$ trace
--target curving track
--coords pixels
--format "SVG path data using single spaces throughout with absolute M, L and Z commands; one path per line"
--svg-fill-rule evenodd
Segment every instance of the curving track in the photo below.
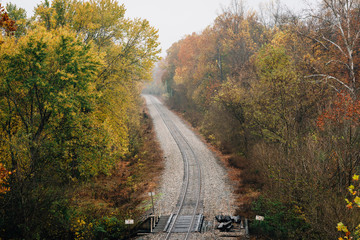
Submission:
M 186 234 L 184 234 L 184 239 L 188 239 L 191 234 L 192 229 L 194 224 L 195 217 L 198 213 L 202 212 L 201 199 L 202 180 L 200 163 L 192 147 L 186 138 L 177 127 L 171 119 L 167 116 L 165 107 L 153 96 L 146 96 L 147 100 L 155 107 L 158 113 L 165 124 L 171 135 L 175 141 L 180 151 L 183 160 L 184 166 L 184 175 L 181 192 L 178 200 L 177 209 L 173 212 L 175 215 L 175 219 L 170 227 L 165 239 L 170 239 L 173 232 L 174 226 L 176 221 L 178 217 L 184 215 L 191 216 L 191 223 L 188 229 Z
M 155 202 L 155 211 L 163 216 L 170 216 L 166 223 L 160 224 L 156 233 L 143 236 L 139 239 L 153 240 L 166 239 L 217 239 L 217 233 L 213 231 L 197 232 L 203 216 L 207 221 L 206 224 L 213 220 L 216 215 L 221 214 L 230 215 L 235 213 L 235 199 L 234 190 L 226 171 L 222 164 L 216 156 L 193 130 L 177 116 L 159 101 L 156 97 L 149 95 L 142 95 L 145 99 L 151 117 L 153 121 L 154 129 L 163 152 L 164 160 L 164 167 L 159 186 L 157 190 L 157 199 Z M 174 221 L 175 216 L 179 221 Z M 166 232 L 161 230 L 166 228 Z M 169 232 L 170 226 L 172 230 Z

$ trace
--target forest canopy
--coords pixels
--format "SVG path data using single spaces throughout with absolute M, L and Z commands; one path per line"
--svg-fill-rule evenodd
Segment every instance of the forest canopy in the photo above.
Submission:
M 242 167 L 242 173 L 238 177 L 240 194 L 252 192 L 251 199 L 256 201 L 250 206 L 252 213 L 265 216 L 265 222 L 252 225 L 252 231 L 272 239 L 332 239 L 345 233 L 344 228 L 338 227 L 342 233 L 337 233 L 337 222 L 349 223 L 346 239 L 359 239 L 359 209 L 348 210 L 345 206 L 357 206 L 349 200 L 345 201 L 349 194 L 347 186 L 352 186 L 351 193 L 354 197 L 348 198 L 358 202 L 358 192 L 354 190 L 354 174 L 360 173 L 360 103 L 359 98 L 360 2 L 356 0 L 320 0 L 316 8 L 294 14 L 277 1 L 269 1 L 259 12 L 247 10 L 243 1 L 233 0 L 229 7 L 223 9 L 213 23 L 201 32 L 188 35 L 171 46 L 163 63 L 164 71 L 161 78 L 166 90 L 169 104 L 186 118 L 214 145 L 230 156 L 231 164 Z M 249 214 L 243 202 L 239 202 L 239 209 L 245 214 Z
M 27 19 L 25 10 L 11 3 L 1 10 L 1 25 L 2 30 L 0 49 L 0 196 L 0 238 L 9 239 L 85 239 L 94 238 L 99 227 L 106 228 L 104 220 L 111 217 L 115 231 L 103 230 L 109 236 L 116 233 L 118 238 L 124 233 L 121 219 L 127 217 L 113 206 L 113 217 L 104 211 L 100 216 L 94 216 L 89 209 L 82 207 L 83 199 L 77 197 L 76 192 L 85 188 L 88 183 L 110 175 L 127 161 L 137 161 L 135 156 L 140 147 L 141 137 L 140 91 L 142 82 L 150 80 L 152 67 L 158 59 L 159 52 L 158 31 L 144 19 L 129 19 L 125 17 L 126 7 L 113 0 L 92 0 L 88 1 L 72 0 L 45 0 L 36 7 L 34 17 Z M 130 171 L 124 167 L 120 171 Z

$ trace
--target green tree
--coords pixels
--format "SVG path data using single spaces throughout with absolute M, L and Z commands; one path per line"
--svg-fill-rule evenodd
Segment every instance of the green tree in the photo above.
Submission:
M 61 217 L 57 220 L 55 215 L 59 202 L 64 201 L 63 189 L 59 188 L 59 184 L 67 183 L 77 179 L 86 179 L 112 167 L 112 164 L 102 161 L 102 157 L 107 160 L 104 144 L 104 137 L 100 127 L 93 124 L 94 79 L 102 62 L 90 45 L 84 45 L 74 34 L 63 28 L 48 32 L 43 27 L 38 27 L 16 42 L 12 39 L 7 39 L 1 47 L 1 80 L 0 91 L 2 96 L 0 103 L 2 111 L 1 124 L 4 138 L 0 147 L 8 152 L 1 161 L 6 163 L 11 169 L 15 171 L 10 182 L 11 191 L 5 195 L 0 204 L 4 217 L 1 223 L 1 229 L 7 229 L 3 236 L 12 237 L 36 238 L 46 232 L 51 235 L 51 229 L 57 234 L 57 227 L 62 228 L 61 221 L 66 221 Z M 47 224 L 39 225 L 43 218 L 49 219 L 48 224 L 55 224 L 53 228 L 47 229 Z
M 26 18 L 27 18 L 26 12 L 25 9 L 21 8 L 18 8 L 15 4 L 9 3 L 6 6 L 6 8 L 8 12 L 9 17 L 14 20 L 17 26 L 16 33 L 15 31 L 15 36 L 18 37 L 25 35 L 28 22 Z
M 71 196 L 71 185 L 82 188 L 84 184 L 100 174 L 109 175 L 118 161 L 131 159 L 141 147 L 140 117 L 139 113 L 141 82 L 150 79 L 152 66 L 158 59 L 159 47 L 157 30 L 151 26 L 147 20 L 137 19 L 132 20 L 124 18 L 125 8 L 116 1 L 110 0 L 73 1 L 61 0 L 45 1 L 36 8 L 35 17 L 29 28 L 15 38 L 5 36 L 0 49 L 0 162 L 15 172 L 8 178 L 10 190 L 0 200 L 0 237 L 9 238 L 42 239 L 69 239 L 81 205 L 70 201 Z M 9 5 L 13 16 L 22 18 L 22 12 L 13 5 Z M 84 217 L 93 217 L 89 212 L 84 213 Z
M 98 54 L 104 57 L 104 64 L 101 69 L 95 80 L 95 89 L 100 97 L 96 101 L 96 119 L 99 125 L 104 126 L 112 140 L 109 141 L 108 149 L 115 149 L 113 154 L 121 157 L 128 152 L 130 137 L 129 131 L 132 124 L 138 125 L 139 121 L 137 113 L 139 98 L 139 85 L 142 80 L 151 80 L 151 71 L 154 64 L 158 59 L 159 48 L 158 37 L 158 32 L 155 28 L 151 27 L 148 21 L 139 19 L 130 20 L 124 17 L 125 7 L 112 0 L 70 1 L 55 0 L 51 4 L 47 0 L 36 9 L 36 14 L 40 22 L 49 29 L 55 29 L 59 26 L 64 25 L 76 32 L 85 44 L 95 44 Z

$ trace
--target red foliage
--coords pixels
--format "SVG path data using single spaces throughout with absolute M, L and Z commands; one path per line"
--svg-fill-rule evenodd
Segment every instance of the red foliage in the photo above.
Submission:
M 337 98 L 334 102 L 331 108 L 318 117 L 317 125 L 320 129 L 324 129 L 325 123 L 334 124 L 342 124 L 347 121 L 352 126 L 358 126 L 360 123 L 360 100 L 355 100 L 348 94 L 342 92 L 337 94 Z
M 6 186 L 7 182 L 7 181 L 9 177 L 12 173 L 13 172 L 9 172 L 1 162 L 0 165 L 0 194 L 3 194 L 9 191 L 10 189 Z

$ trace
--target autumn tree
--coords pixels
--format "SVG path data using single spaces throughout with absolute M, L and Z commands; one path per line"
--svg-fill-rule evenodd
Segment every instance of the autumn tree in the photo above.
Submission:
M 0 28 L 4 30 L 7 35 L 8 35 L 16 30 L 17 28 L 15 24 L 14 20 L 10 19 L 7 12 L 5 10 L 0 3 Z M 7 181 L 9 177 L 9 176 L 12 172 L 10 171 L 5 167 L 3 162 L 0 162 L 0 188 L 0 192 L 5 194 L 8 190 L 9 192 L 9 187 L 5 186 L 8 184 Z M 1 41 L 0 46 L 4 43 L 2 42 Z M 1 110 L 0 113 L 4 113 Z M 5 141 L 1 141 L 2 144 Z M 2 133 L 0 136 L 4 135 Z M 9 153 L 4 153 L 7 154 Z
M 310 20 L 304 27 L 299 27 L 299 33 L 313 40 L 314 44 L 314 59 L 312 62 L 312 73 L 306 77 L 320 81 L 325 81 L 338 92 L 342 90 L 350 94 L 352 98 L 356 99 L 358 94 L 359 84 L 357 79 L 358 77 L 357 67 L 358 63 L 357 49 L 359 48 L 360 28 L 359 20 L 360 2 L 353 0 L 346 1 L 332 0 L 322 0 L 320 8 L 318 12 L 313 11 L 309 14 Z
M 21 8 L 18 8 L 15 4 L 9 3 L 6 6 L 7 11 L 10 18 L 15 21 L 16 25 L 16 27 L 15 36 L 18 37 L 24 35 L 25 35 L 28 23 L 27 17 L 25 9 Z
M 16 222 L 18 227 L 23 225 L 27 227 L 17 230 L 25 236 L 32 237 L 37 226 L 38 219 L 49 214 L 54 201 L 56 184 L 64 183 L 69 181 L 95 175 L 100 171 L 105 171 L 112 166 L 103 162 L 99 165 L 101 158 L 106 156 L 101 138 L 101 129 L 93 123 L 92 117 L 94 96 L 92 91 L 93 81 L 101 63 L 91 46 L 87 46 L 77 39 L 74 33 L 70 33 L 65 29 L 59 29 L 55 32 L 48 32 L 39 26 L 16 43 L 12 39 L 8 39 L 1 47 L 1 61 L 3 67 L 1 73 L 1 105 L 3 115 L 1 119 L 5 140 L 0 147 L 8 153 L 2 161 L 7 163 L 15 172 L 11 186 L 11 190 L 2 201 L 1 206 L 8 206 L 12 213 L 7 212 L 6 216 Z M 31 206 L 36 203 L 43 206 L 50 205 L 46 208 L 36 207 L 31 211 Z M 26 196 L 27 201 L 21 201 L 21 196 Z M 34 184 L 38 185 L 36 189 L 31 189 Z
M 298 21 L 295 28 L 296 32 L 310 40 L 312 51 L 305 56 L 308 73 L 306 76 L 306 81 L 311 81 L 315 84 L 324 83 L 334 90 L 332 97 L 327 103 L 319 114 L 318 125 L 323 131 L 320 133 L 324 140 L 324 150 L 331 161 L 333 161 L 333 166 L 330 171 L 334 186 L 340 191 L 347 185 L 350 184 L 351 178 L 359 165 L 358 151 L 359 139 L 359 128 L 356 120 L 352 119 L 357 116 L 359 83 L 357 79 L 359 74 L 358 71 L 359 60 L 358 55 L 360 30 L 359 19 L 359 12 L 360 6 L 358 1 L 351 1 L 323 0 L 320 4 L 319 8 L 308 13 L 308 20 L 305 22 Z
M 246 65 L 250 57 L 254 52 L 256 48 L 255 37 L 252 33 L 256 34 L 257 21 L 252 13 L 246 14 L 244 4 L 242 1 L 232 1 L 231 6 L 215 19 L 214 30 L 217 32 L 220 45 L 218 50 L 221 57 L 220 57 L 218 62 L 222 67 L 222 73 L 221 80 L 225 81 L 227 77 L 233 77 L 239 74 Z
M 164 74 L 162 76 L 162 81 L 169 96 L 171 99 L 173 96 L 174 84 L 174 78 L 177 65 L 177 57 L 179 49 L 179 42 L 175 42 L 177 43 L 173 43 L 171 47 L 167 50 L 167 56 L 165 61 L 163 65 L 162 66 L 164 70 Z
M 36 8 L 34 21 L 14 38 L 5 37 L 0 49 L 0 84 L 1 162 L 16 172 L 8 178 L 10 190 L 0 201 L 2 238 L 69 238 L 71 221 L 76 218 L 70 212 L 71 185 L 79 186 L 99 175 L 109 175 L 119 161 L 126 161 L 138 153 L 140 141 L 140 117 L 139 113 L 141 82 L 150 79 L 152 66 L 158 59 L 159 47 L 157 30 L 151 26 L 147 20 L 136 19 L 132 20 L 124 17 L 125 7 L 112 0 L 76 1 L 59 0 L 49 1 L 45 0 Z M 9 5 L 10 12 L 20 22 L 24 17 L 22 10 L 13 5 Z M 48 220 L 46 224 L 40 224 L 44 218 Z
M 99 54 L 104 56 L 104 63 L 96 79 L 96 91 L 101 92 L 100 96 L 97 100 L 97 112 L 99 124 L 103 124 L 112 138 L 110 148 L 117 149 L 113 154 L 123 156 L 128 152 L 129 143 L 131 142 L 129 131 L 132 124 L 138 127 L 139 121 L 136 111 L 139 100 L 134 96 L 139 96 L 140 89 L 139 85 L 141 81 L 151 79 L 151 70 L 154 64 L 158 59 L 157 55 L 159 52 L 157 39 L 158 35 L 157 30 L 151 26 L 147 20 L 137 19 L 132 20 L 124 18 L 125 7 L 112 0 L 73 1 L 55 0 L 51 4 L 47 1 L 43 2 L 36 10 L 36 15 L 41 23 L 48 28 L 55 29 L 59 26 L 65 25 L 77 33 L 85 44 L 94 43 Z
M 14 20 L 10 18 L 4 7 L 0 5 L 0 28 L 4 30 L 7 35 L 11 34 L 12 32 L 16 31 L 17 27 Z
M 337 93 L 332 102 L 332 105 L 323 110 L 317 121 L 318 126 L 326 143 L 326 149 L 333 162 L 333 166 L 331 169 L 331 174 L 334 186 L 341 192 L 346 185 L 350 185 L 353 174 L 357 172 L 360 164 L 359 154 L 360 140 L 359 130 L 360 104 L 359 100 L 356 100 L 352 98 L 351 94 L 342 91 Z
M 356 79 L 358 38 L 356 29 L 358 24 L 357 17 L 358 8 L 356 1 L 326 1 L 307 18 L 301 19 L 285 11 L 279 1 L 273 1 L 263 15 L 245 11 L 241 1 L 233 1 L 215 20 L 213 24 L 200 33 L 191 34 L 174 44 L 168 51 L 166 70 L 163 76 L 169 90 L 169 102 L 199 129 L 209 142 L 219 147 L 224 153 L 231 154 L 231 164 L 249 167 L 244 178 L 250 171 L 258 172 L 257 179 L 262 179 L 263 194 L 271 203 L 279 200 L 283 207 L 291 212 L 295 209 L 294 219 L 311 225 L 311 236 L 329 237 L 335 232 L 333 228 L 336 216 L 346 216 L 339 204 L 341 198 L 331 190 L 342 189 L 351 180 L 351 176 L 358 167 L 358 125 L 356 87 Z M 303 230 L 309 228 L 305 227 L 298 231 L 301 236 L 306 236 Z M 331 89 L 335 89 L 340 95 L 336 96 Z M 253 181 L 254 177 L 243 181 Z M 331 203 L 325 204 L 331 198 Z

